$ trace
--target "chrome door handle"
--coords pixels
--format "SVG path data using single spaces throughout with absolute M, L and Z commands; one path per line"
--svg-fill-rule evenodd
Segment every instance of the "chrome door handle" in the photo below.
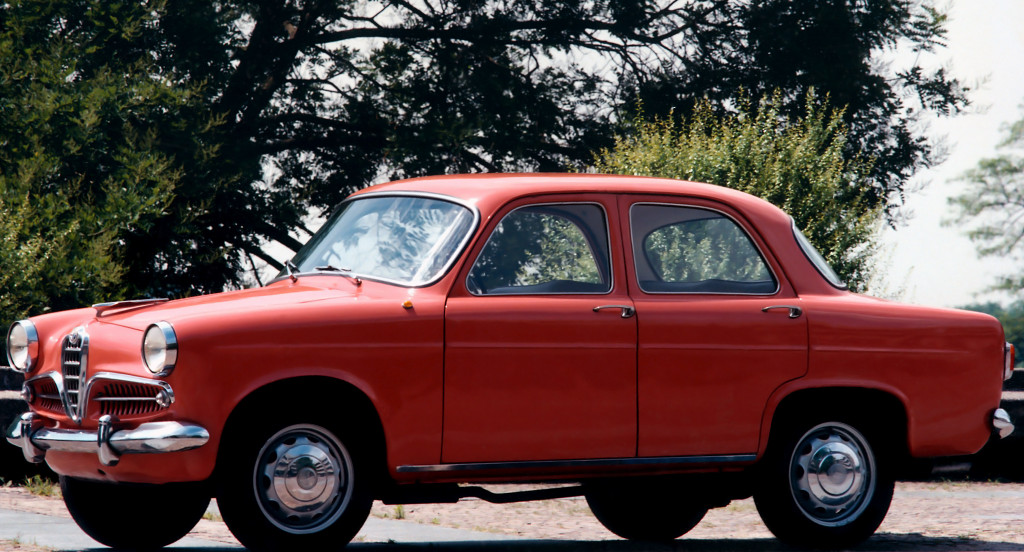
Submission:
M 767 312 L 774 309 L 788 309 L 788 317 L 792 319 L 799 318 L 802 314 L 802 308 L 797 306 L 787 305 L 774 305 L 761 308 L 762 312 Z
M 598 312 L 604 309 L 621 309 L 621 318 L 628 318 L 632 317 L 635 313 L 635 308 L 631 306 L 627 305 L 603 305 L 592 308 L 594 312 Z

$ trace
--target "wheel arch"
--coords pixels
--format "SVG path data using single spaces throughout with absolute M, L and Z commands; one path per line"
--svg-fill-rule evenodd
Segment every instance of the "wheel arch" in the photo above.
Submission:
M 800 388 L 784 394 L 779 393 L 766 411 L 762 425 L 762 436 L 759 442 L 758 459 L 763 458 L 772 439 L 784 424 L 809 412 L 840 409 L 850 409 L 884 437 L 888 452 L 897 463 L 901 465 L 910 460 L 909 445 L 909 418 L 905 400 L 894 392 L 884 389 L 842 385 L 844 386 Z
M 224 444 L 235 431 L 240 431 L 245 423 L 257 423 L 267 415 L 268 405 L 273 405 L 274 409 L 289 403 L 297 407 L 315 408 L 322 412 L 325 408 L 336 413 L 335 423 L 347 416 L 356 419 L 364 432 L 365 441 L 369 446 L 369 455 L 375 468 L 373 474 L 375 479 L 388 477 L 386 439 L 381 418 L 374 403 L 365 392 L 352 383 L 332 377 L 309 375 L 274 381 L 253 390 L 238 402 L 231 411 L 221 432 L 214 478 L 218 477 L 221 470 L 226 469 L 222 460 L 225 449 Z

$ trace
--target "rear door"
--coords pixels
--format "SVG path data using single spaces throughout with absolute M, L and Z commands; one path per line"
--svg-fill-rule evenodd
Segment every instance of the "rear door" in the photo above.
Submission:
M 783 383 L 805 374 L 807 367 L 807 323 L 798 298 L 749 222 L 725 205 L 693 199 L 635 197 L 622 202 L 620 216 L 629 221 L 629 236 L 626 243 L 631 287 L 638 320 L 638 456 L 692 456 L 749 454 L 757 451 L 762 417 L 769 395 Z

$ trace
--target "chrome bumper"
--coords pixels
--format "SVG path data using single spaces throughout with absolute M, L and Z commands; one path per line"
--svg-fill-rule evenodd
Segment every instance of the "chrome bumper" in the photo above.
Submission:
M 1001 408 L 997 408 L 992 415 L 992 426 L 998 433 L 1001 438 L 1007 438 L 1014 430 L 1014 425 L 1007 411 Z
M 29 462 L 38 463 L 43 461 L 47 451 L 95 453 L 103 465 L 115 466 L 123 454 L 163 453 L 185 451 L 203 446 L 209 439 L 209 432 L 201 426 L 176 422 L 154 422 L 144 423 L 133 429 L 113 431 L 114 419 L 110 416 L 101 416 L 97 431 L 43 428 L 43 419 L 30 411 L 14 421 L 7 430 L 7 440 L 12 444 L 20 447 Z

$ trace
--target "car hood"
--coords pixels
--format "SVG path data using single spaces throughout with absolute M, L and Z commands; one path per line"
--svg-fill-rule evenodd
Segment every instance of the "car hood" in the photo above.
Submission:
M 143 331 L 151 324 L 158 321 L 176 322 L 211 316 L 227 311 L 236 316 L 244 317 L 247 312 L 263 312 L 277 310 L 283 307 L 322 301 L 353 299 L 356 288 L 346 281 L 344 286 L 324 286 L 299 283 L 279 283 L 266 287 L 226 292 L 168 301 L 117 303 L 96 309 L 97 322 L 114 324 Z

